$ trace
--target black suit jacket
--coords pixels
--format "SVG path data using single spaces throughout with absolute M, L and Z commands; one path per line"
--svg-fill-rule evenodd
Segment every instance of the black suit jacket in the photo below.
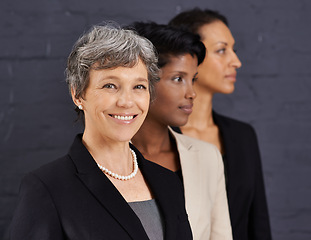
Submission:
M 148 238 L 139 219 L 122 196 L 106 176 L 102 173 L 89 153 L 82 143 L 81 135 L 76 137 L 70 150 L 67 155 L 28 174 L 22 181 L 20 192 L 20 199 L 11 226 L 11 240 L 52 240 L 71 239 L 92 240 L 109 239 L 121 240 L 132 239 L 143 240 Z M 168 170 L 144 159 L 134 146 L 130 146 L 137 154 L 139 167 L 152 191 L 163 215 L 165 226 L 165 239 L 193 239 L 184 205 L 183 189 L 179 180 L 175 174 Z
M 271 233 L 266 199 L 260 154 L 256 134 L 252 126 L 243 122 L 230 118 L 221 115 L 213 112 L 213 118 L 215 123 L 219 128 L 223 143 L 225 152 L 223 157 L 225 170 L 227 194 L 233 235 L 233 240 L 271 240 Z M 178 131 L 178 127 L 173 129 Z

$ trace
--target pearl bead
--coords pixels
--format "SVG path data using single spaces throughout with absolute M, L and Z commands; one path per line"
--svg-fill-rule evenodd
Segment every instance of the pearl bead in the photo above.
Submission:
M 99 164 L 97 164 L 99 168 L 100 168 L 102 172 L 116 179 L 121 180 L 123 181 L 128 180 L 132 178 L 137 174 L 138 170 L 138 168 L 137 157 L 135 153 L 131 148 L 130 150 L 132 154 L 133 160 L 133 164 L 134 168 L 132 173 L 131 174 L 127 176 L 123 176 L 112 172 Z

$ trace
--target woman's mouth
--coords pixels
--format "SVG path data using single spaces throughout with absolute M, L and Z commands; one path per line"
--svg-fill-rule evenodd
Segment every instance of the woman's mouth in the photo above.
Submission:
M 185 113 L 187 114 L 191 114 L 192 113 L 192 109 L 193 105 L 191 104 L 189 105 L 184 105 L 179 107 L 179 109 L 180 109 Z
M 127 116 L 121 115 L 115 115 L 111 114 L 109 115 L 116 119 L 121 120 L 127 120 L 125 121 L 131 120 L 138 115 L 125 115 Z
M 233 82 L 237 81 L 236 80 L 236 75 L 238 74 L 234 73 L 236 74 L 229 74 L 225 76 L 225 78 Z
M 116 123 L 121 124 L 129 124 L 133 122 L 138 115 L 139 114 L 109 114 L 110 118 L 111 116 L 112 118 Z

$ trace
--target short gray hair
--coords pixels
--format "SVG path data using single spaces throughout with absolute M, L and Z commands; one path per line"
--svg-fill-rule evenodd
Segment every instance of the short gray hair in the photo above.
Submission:
M 122 29 L 121 27 L 116 24 L 108 23 L 103 25 L 95 25 L 86 33 L 81 36 L 76 42 L 68 58 L 66 72 L 66 81 L 69 87 L 69 90 L 73 89 L 75 93 L 75 98 L 83 97 L 88 86 L 89 82 L 89 73 L 96 62 L 96 69 L 109 69 L 119 67 L 133 67 L 140 60 L 145 64 L 148 73 L 149 89 L 151 97 L 154 95 L 154 84 L 158 79 L 157 55 L 154 47 L 150 41 L 145 38 L 140 36 L 131 30 Z

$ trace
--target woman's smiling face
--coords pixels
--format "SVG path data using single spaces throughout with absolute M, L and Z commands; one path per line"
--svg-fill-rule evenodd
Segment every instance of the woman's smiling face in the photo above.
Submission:
M 196 56 L 194 57 L 189 54 L 170 57 L 170 61 L 165 66 L 161 68 L 160 81 L 155 84 L 155 92 L 156 98 L 151 104 L 147 118 L 160 122 L 165 125 L 174 126 L 181 126 L 186 124 L 189 116 L 192 111 L 193 101 L 196 95 L 193 89 L 193 83 L 197 73 L 197 66 L 198 62 Z
M 99 70 L 91 69 L 89 75 L 89 84 L 83 97 L 79 99 L 74 99 L 76 105 L 82 105 L 85 119 L 85 129 L 84 134 L 90 134 L 94 136 L 117 141 L 129 141 L 138 130 L 142 124 L 148 112 L 150 98 L 149 89 L 148 75 L 146 67 L 140 60 L 136 65 L 130 68 L 126 67 L 119 67 L 112 69 L 105 69 Z

